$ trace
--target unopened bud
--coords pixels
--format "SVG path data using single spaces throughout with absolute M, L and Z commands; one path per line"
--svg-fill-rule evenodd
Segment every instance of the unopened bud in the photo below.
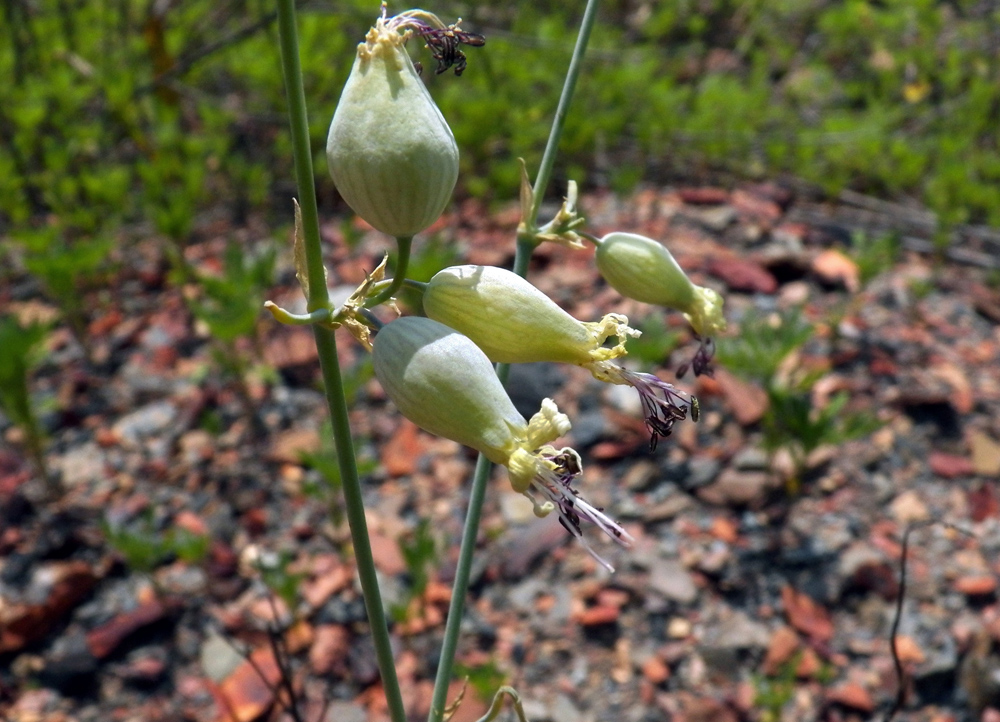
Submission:
M 527 432 L 527 422 L 517 411 L 499 380 L 490 361 L 469 338 L 440 323 L 423 317 L 403 317 L 388 324 L 377 333 L 374 343 L 373 364 L 376 376 L 387 393 L 403 415 L 428 432 L 451 439 L 481 452 L 495 463 L 505 463 L 516 444 L 515 429 L 523 437 Z
M 725 330 L 726 323 L 722 313 L 723 299 L 714 290 L 696 285 L 690 281 L 671 254 L 663 245 L 654 240 L 634 234 L 616 232 L 605 236 L 598 245 L 595 260 L 602 277 L 616 290 L 624 296 L 639 301 L 675 309 L 684 313 L 695 332 L 702 337 L 714 336 Z

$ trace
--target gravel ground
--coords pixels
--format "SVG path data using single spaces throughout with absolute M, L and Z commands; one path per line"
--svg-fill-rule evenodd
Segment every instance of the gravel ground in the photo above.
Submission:
M 895 640 L 907 692 L 897 721 L 1000 721 L 1000 562 L 1000 291 L 996 288 L 1000 251 L 988 229 L 963 229 L 951 251 L 940 255 L 910 228 L 911 209 L 857 196 L 822 204 L 801 190 L 766 184 L 736 188 L 650 188 L 625 199 L 596 194 L 580 202 L 595 234 L 624 229 L 662 239 L 695 281 L 723 292 L 732 336 L 753 318 L 779 318 L 798 308 L 816 332 L 782 367 L 781 373 L 817 372 L 811 403 L 822 409 L 838 391 L 850 395 L 845 410 L 880 422 L 861 438 L 815 449 L 794 481 L 789 453 L 764 451 L 768 397 L 720 362 L 715 377 L 678 382 L 701 399 L 701 421 L 683 423 L 651 453 L 636 397 L 627 389 L 602 387 L 583 370 L 541 365 L 516 366 L 511 385 L 517 405 L 529 414 L 552 395 L 575 423 L 569 441 L 585 457 L 581 493 L 623 523 L 637 541 L 630 551 L 588 536 L 618 570 L 609 575 L 551 519 L 536 520 L 499 472 L 491 482 L 459 656 L 471 684 L 454 721 L 477 719 L 486 708 L 480 694 L 505 682 L 517 687 L 531 721 L 883 720 L 892 710 L 899 684 L 889 641 L 898 604 L 903 535 L 910 528 L 906 585 Z M 242 387 L 215 370 L 212 341 L 186 310 L 182 289 L 168 283 L 158 242 L 138 240 L 109 293 L 95 293 L 90 362 L 70 335 L 58 329 L 33 383 L 50 437 L 48 459 L 66 489 L 59 501 L 43 502 L 14 428 L 5 425 L 0 456 L 0 717 L 16 722 L 288 719 L 277 668 L 288 669 L 303 720 L 387 720 L 345 527 L 330 520 L 321 461 L 330 456 L 311 334 L 261 319 L 261 352 L 267 370 L 253 370 Z M 344 372 L 358 383 L 351 415 L 363 469 L 373 546 L 393 624 L 399 674 L 412 720 L 426 717 L 474 457 L 452 442 L 430 437 L 398 417 L 367 369 L 365 353 L 343 336 Z M 590 252 L 541 248 L 529 277 L 570 312 L 589 321 L 612 309 L 677 333 L 675 349 L 642 359 L 667 380 L 696 350 L 683 319 L 619 297 L 597 277 Z M 516 208 L 493 214 L 469 201 L 448 219 L 467 262 L 510 264 Z M 333 278 L 353 286 L 379 259 L 385 241 L 359 227 L 362 242 L 349 252 L 334 221 L 325 228 Z M 236 229 L 214 222 L 190 250 L 190 261 L 205 271 L 217 267 L 226 238 L 285 245 L 261 224 Z M 423 534 L 436 542 L 428 583 L 419 595 L 400 545 L 412 549 Z M 857 232 L 898 231 L 902 250 L 879 267 L 859 245 Z M 23 315 L 51 313 L 27 278 L 0 293 L 0 301 Z M 272 299 L 289 304 L 298 292 L 286 257 Z M 279 666 L 272 651 L 276 639 L 287 656 Z

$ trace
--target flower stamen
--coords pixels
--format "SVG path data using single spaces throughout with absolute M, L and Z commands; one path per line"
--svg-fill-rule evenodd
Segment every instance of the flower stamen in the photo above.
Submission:
M 710 337 L 705 337 L 695 334 L 695 338 L 699 342 L 699 346 L 691 360 L 681 365 L 677 370 L 676 374 L 678 378 L 682 378 L 687 372 L 689 368 L 694 372 L 695 377 L 703 375 L 710 377 L 714 377 L 714 370 L 713 361 L 715 353 L 715 341 Z
M 604 513 L 602 509 L 591 505 L 572 486 L 572 482 L 580 475 L 582 468 L 579 456 L 572 448 L 557 450 L 552 447 L 544 447 L 538 451 L 539 462 L 531 487 L 548 500 L 539 505 L 530 493 L 524 493 L 538 507 L 558 510 L 560 523 L 570 535 L 577 539 L 597 562 L 613 573 L 614 568 L 591 547 L 584 536 L 581 522 L 586 519 L 623 546 L 628 547 L 635 541 L 618 523 Z
M 485 37 L 479 34 L 466 32 L 460 29 L 461 17 L 452 25 L 446 25 L 435 15 L 426 11 L 412 10 L 400 14 L 388 20 L 389 26 L 396 30 L 411 29 L 425 40 L 426 46 L 438 63 L 435 74 L 440 74 L 454 66 L 456 76 L 460 76 L 467 66 L 467 58 L 460 48 L 463 43 L 475 48 L 485 45 Z
M 697 422 L 700 416 L 700 407 L 696 397 L 679 390 L 671 384 L 662 380 L 653 374 L 630 371 L 620 366 L 605 362 L 587 366 L 598 380 L 612 383 L 631 386 L 638 391 L 645 418 L 646 427 L 651 432 L 650 451 L 655 450 L 659 439 L 669 436 L 675 423 L 687 419 L 689 412 L 692 420 Z

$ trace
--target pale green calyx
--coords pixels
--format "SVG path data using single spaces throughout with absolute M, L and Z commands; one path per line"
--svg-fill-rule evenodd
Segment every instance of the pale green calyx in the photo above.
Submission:
M 517 411 L 497 378 L 492 363 L 471 340 L 454 330 L 428 318 L 403 317 L 386 325 L 375 337 L 373 352 L 374 371 L 384 389 L 403 415 L 428 432 L 451 439 L 482 452 L 493 462 L 504 464 L 513 450 L 527 434 L 527 423 Z
M 627 317 L 610 313 L 594 324 L 577 321 L 526 280 L 511 272 L 497 267 L 465 265 L 447 268 L 435 275 L 424 290 L 423 304 L 426 315 L 470 337 L 492 362 L 515 363 L 549 362 L 574 364 L 587 368 L 598 381 L 633 386 L 639 392 L 654 447 L 657 438 L 669 435 L 675 422 L 685 419 L 689 413 L 697 420 L 697 400 L 650 374 L 631 372 L 615 361 L 626 354 L 625 343 L 628 338 L 640 336 L 640 332 L 629 327 Z M 617 341 L 614 346 L 604 346 L 611 337 Z M 512 467 L 511 479 L 517 489 L 516 475 Z M 549 443 L 547 438 L 532 445 Z
M 587 518 L 621 543 L 626 544 L 632 539 L 618 524 L 580 497 L 570 484 L 581 472 L 580 457 L 571 448 L 556 449 L 548 444 L 570 430 L 569 419 L 547 398 L 540 409 L 528 423 L 515 409 L 486 355 L 468 338 L 431 318 L 403 317 L 384 326 L 375 337 L 373 355 L 374 371 L 385 391 L 403 415 L 428 432 L 448 438 L 482 452 L 490 461 L 507 466 L 513 489 L 531 499 L 536 514 L 543 516 L 558 509 L 563 526 L 574 536 L 606 567 L 611 568 L 584 541 L 579 521 Z
M 409 237 L 424 230 L 437 220 L 451 197 L 458 176 L 458 149 L 452 132 L 421 80 L 404 46 L 412 31 L 404 28 L 414 25 L 391 18 L 380 17 L 359 46 L 354 64 L 331 123 L 327 143 L 328 166 L 338 191 L 354 211 L 376 229 L 395 237 Z
M 525 363 L 545 361 L 585 366 L 625 355 L 625 341 L 640 334 L 629 326 L 627 317 L 619 314 L 608 314 L 598 322 L 586 323 L 574 318 L 528 281 L 507 270 L 491 266 L 465 265 L 446 268 L 432 278 L 423 294 L 424 311 L 428 316 L 457 330 L 469 337 L 484 351 L 491 361 L 505 363 Z M 615 345 L 607 347 L 603 344 L 610 338 L 616 339 Z
M 682 311 L 694 330 L 701 337 L 712 337 L 725 330 L 726 324 L 723 314 L 721 295 L 711 289 L 698 286 L 691 282 L 668 250 L 657 241 L 635 234 L 615 232 L 600 239 L 595 258 L 598 269 L 604 279 L 622 295 L 638 301 L 667 307 Z

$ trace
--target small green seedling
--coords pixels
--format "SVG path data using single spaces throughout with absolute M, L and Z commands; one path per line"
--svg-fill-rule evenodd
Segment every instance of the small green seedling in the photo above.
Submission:
M 810 454 L 823 445 L 837 445 L 870 433 L 879 427 L 879 423 L 870 413 L 845 411 L 850 396 L 844 391 L 834 395 L 824 408 L 815 408 L 812 391 L 823 371 L 795 370 L 788 373 L 784 367 L 787 359 L 811 338 L 815 329 L 796 311 L 786 317 L 752 317 L 743 322 L 740 337 L 721 340 L 718 354 L 719 362 L 739 375 L 761 385 L 767 394 L 768 406 L 762 420 L 764 446 L 772 455 L 782 448 L 789 453 L 793 462 L 792 476 L 786 480 L 786 487 L 790 494 L 798 493 Z
M 891 233 L 874 236 L 870 236 L 862 232 L 858 232 L 852 235 L 852 244 L 854 249 L 853 258 L 858 267 L 859 274 L 862 284 L 866 284 L 880 274 L 892 268 L 899 259 L 901 248 L 900 240 L 898 235 Z
M 279 598 L 283 601 L 289 610 L 295 610 L 299 602 L 301 583 L 306 578 L 304 573 L 292 571 L 291 567 L 294 557 L 290 551 L 283 551 L 273 559 L 266 562 L 262 559 L 257 563 L 257 569 L 268 588 Z
M 429 520 L 423 518 L 408 537 L 399 538 L 399 547 L 406 566 L 409 584 L 405 601 L 393 606 L 391 613 L 396 620 L 401 622 L 405 620 L 414 602 L 421 599 L 430 579 L 430 570 L 436 563 L 438 554 L 437 543 L 432 533 L 432 528 Z
M 59 492 L 59 485 L 48 473 L 44 452 L 45 440 L 32 403 L 29 386 L 29 377 L 37 359 L 37 352 L 48 331 L 45 325 L 35 323 L 24 326 L 12 315 L 0 316 L 0 410 L 24 433 L 24 444 L 40 478 L 44 480 L 49 492 L 54 495 Z
M 150 573 L 163 564 L 175 558 L 191 564 L 197 564 L 205 559 L 209 550 L 210 540 L 208 536 L 195 534 L 185 529 L 179 528 L 162 531 L 157 529 L 153 509 L 147 509 L 134 528 L 117 528 L 106 522 L 102 524 L 103 531 L 110 545 L 120 553 L 129 567 L 139 572 Z

